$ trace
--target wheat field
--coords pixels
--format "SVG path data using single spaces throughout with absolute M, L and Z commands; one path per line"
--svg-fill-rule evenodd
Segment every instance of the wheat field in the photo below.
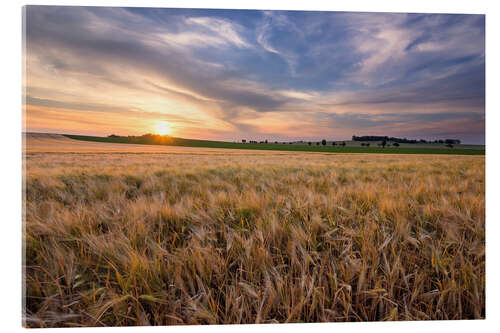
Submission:
M 25 252 L 25 326 L 36 327 L 215 324 L 407 320 L 485 319 L 485 156 L 343 155 L 312 153 L 200 153 L 189 151 L 185 153 L 27 153 L 25 161 Z

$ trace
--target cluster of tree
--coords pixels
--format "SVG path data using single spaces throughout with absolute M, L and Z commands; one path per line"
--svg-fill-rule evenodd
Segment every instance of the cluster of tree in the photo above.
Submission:
M 418 140 L 414 139 L 401 138 L 385 136 L 355 136 L 355 135 L 351 137 L 353 141 L 382 141 L 398 143 L 408 143 L 412 144 L 419 143 L 430 143 L 451 144 L 451 145 L 455 144 L 459 144 L 462 142 L 457 139 L 452 139 L 438 140 L 430 141 L 423 139 Z
M 140 136 L 121 136 L 113 134 L 109 135 L 108 138 L 116 139 L 120 142 L 134 143 L 141 144 L 158 144 L 173 143 L 174 139 L 166 135 L 160 135 L 148 133 Z
M 352 138 L 353 141 L 388 141 L 400 143 L 416 143 L 420 141 L 413 139 L 402 138 L 383 136 L 357 136 L 353 135 Z

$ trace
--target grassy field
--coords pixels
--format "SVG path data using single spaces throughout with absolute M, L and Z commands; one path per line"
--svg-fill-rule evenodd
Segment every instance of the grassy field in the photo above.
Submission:
M 73 135 L 64 135 L 67 137 L 76 140 L 113 143 L 135 144 L 162 145 L 189 147 L 222 148 L 239 149 L 266 150 L 295 151 L 327 152 L 340 153 L 350 153 L 405 154 L 441 154 L 464 155 L 485 155 L 485 150 L 484 146 L 476 145 L 456 145 L 452 149 L 440 144 L 403 144 L 399 147 L 378 147 L 376 142 L 371 142 L 371 147 L 364 147 L 360 146 L 360 142 L 346 141 L 346 147 L 336 146 L 332 146 L 330 141 L 326 146 L 313 144 L 301 143 L 284 144 L 282 143 L 246 143 L 215 141 L 200 140 L 166 137 L 162 140 L 156 142 L 152 140 L 144 139 L 139 139 L 133 142 L 126 137 L 104 137 Z
M 252 151 L 244 154 L 198 153 L 56 153 L 26 153 L 25 241 L 26 325 L 31 327 L 305 322 L 396 320 L 469 319 L 485 317 L 485 156 L 381 155 L 343 155 L 312 153 Z

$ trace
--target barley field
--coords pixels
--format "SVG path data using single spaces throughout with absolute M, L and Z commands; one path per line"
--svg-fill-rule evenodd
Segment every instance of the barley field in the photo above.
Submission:
M 25 251 L 25 326 L 37 327 L 214 324 L 408 320 L 485 319 L 485 156 L 461 156 L 348 154 L 344 155 L 290 152 L 206 152 L 180 149 L 174 152 L 101 152 L 55 153 L 27 151 L 25 162 Z

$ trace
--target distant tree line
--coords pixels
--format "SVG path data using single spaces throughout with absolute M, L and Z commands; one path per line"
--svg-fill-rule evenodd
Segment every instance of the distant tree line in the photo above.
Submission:
M 275 141 L 270 143 L 267 139 L 262 141 L 250 140 L 245 139 L 241 139 L 241 143 L 262 144 L 274 143 L 275 144 L 306 144 L 310 146 L 314 144 L 318 146 L 322 145 L 326 146 L 328 143 L 326 139 L 322 139 L 321 141 L 313 142 L 310 141 L 306 142 L 302 140 L 298 141 L 282 142 Z M 345 141 L 343 141 L 338 143 L 332 140 L 331 145 L 334 146 L 346 146 L 346 145 Z
M 422 139 L 418 140 L 414 139 L 401 138 L 385 136 L 357 136 L 353 135 L 352 138 L 353 141 L 388 141 L 398 143 L 407 143 L 411 144 L 420 143 L 432 143 L 451 144 L 451 145 L 455 144 L 459 144 L 462 142 L 457 139 L 452 139 L 438 140 L 430 141 Z
M 429 141 L 423 140 L 413 140 L 384 136 L 352 136 L 353 141 L 364 141 L 359 144 L 364 147 L 370 147 L 370 141 L 377 141 L 377 145 L 382 148 L 391 146 L 395 147 L 399 147 L 401 143 L 437 143 L 446 145 L 446 147 L 453 148 L 453 145 L 460 144 L 461 141 L 457 139 L 450 139 Z M 176 144 L 178 141 L 183 139 L 174 138 L 167 135 L 160 135 L 148 133 L 140 136 L 121 136 L 114 134 L 108 135 L 108 138 L 115 142 L 143 144 Z M 331 143 L 332 146 L 338 146 L 342 147 L 346 146 L 346 141 L 336 142 L 331 140 L 329 144 L 326 139 L 314 142 L 310 141 L 306 142 L 301 140 L 297 141 L 283 142 L 263 140 L 259 141 L 242 139 L 241 143 L 262 144 L 266 144 L 270 143 L 279 144 L 303 144 L 321 146 L 319 145 L 326 146 Z
M 114 134 L 108 135 L 108 138 L 113 139 L 114 142 L 121 142 L 141 144 L 171 144 L 175 141 L 172 137 L 165 135 L 161 135 L 148 133 L 140 136 L 122 136 Z

